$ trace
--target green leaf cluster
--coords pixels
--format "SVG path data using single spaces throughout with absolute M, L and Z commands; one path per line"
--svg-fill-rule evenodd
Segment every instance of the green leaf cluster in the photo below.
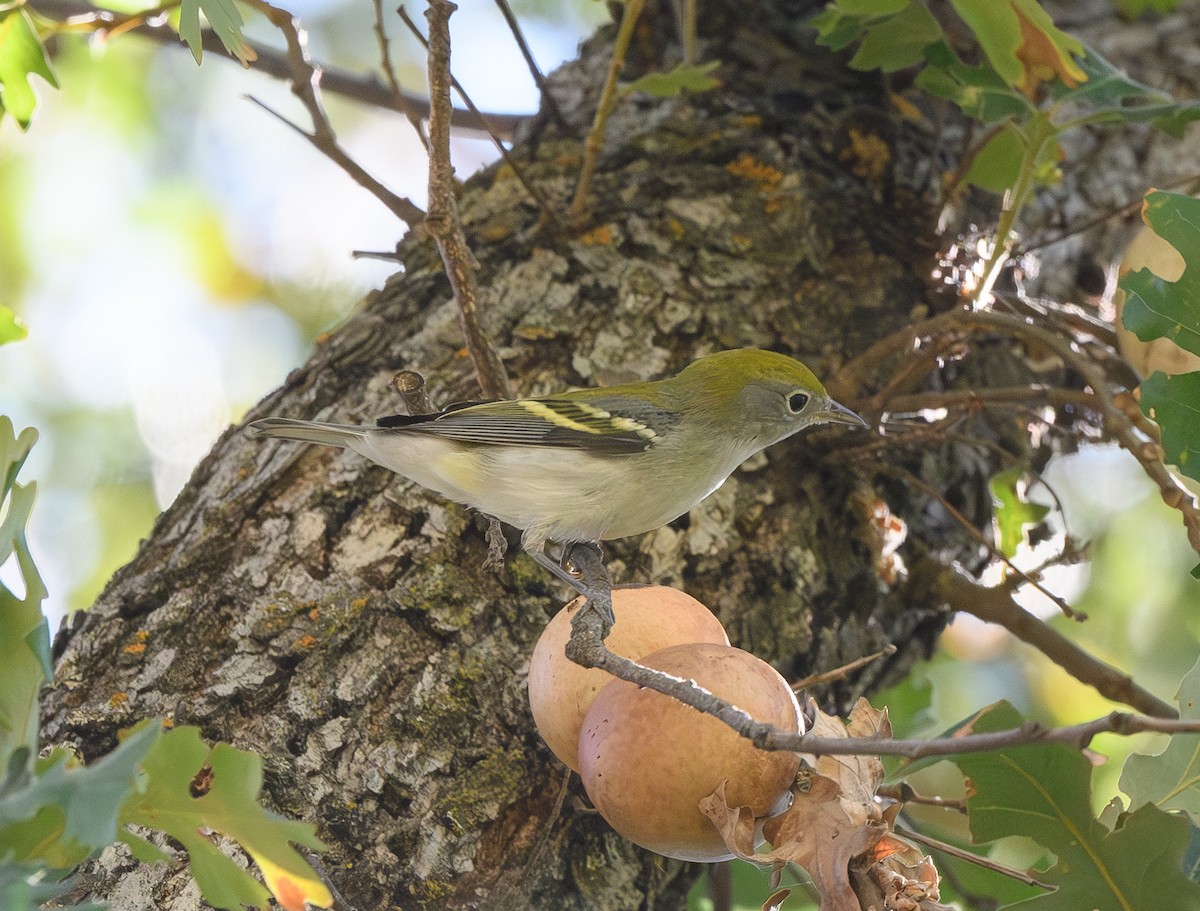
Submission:
M 952 0 L 951 6 L 971 32 L 981 53 L 980 63 L 965 63 L 926 4 L 918 0 L 835 0 L 812 20 L 822 43 L 838 51 L 858 42 L 850 67 L 888 72 L 915 68 L 917 85 L 933 96 L 950 100 L 971 117 L 995 127 L 972 153 L 965 180 L 995 193 L 1020 185 L 1023 179 L 1045 184 L 1057 179 L 1057 135 L 1068 128 L 1094 123 L 1148 122 L 1177 136 L 1200 115 L 1200 103 L 1182 102 L 1126 76 L 1093 50 L 1057 28 L 1036 0 Z
M 22 129 L 27 129 L 37 104 L 37 97 L 30 82 L 30 76 L 38 75 L 53 87 L 59 87 L 56 78 L 49 64 L 45 49 L 28 12 L 20 4 L 0 9 L 0 120 L 7 114 L 12 115 Z M 4 333 L 0 327 L 0 338 Z
M 244 21 L 241 14 L 233 0 L 182 0 L 180 6 L 179 31 L 181 36 L 188 45 L 197 63 L 202 60 L 202 36 L 200 18 L 201 11 L 226 49 L 246 67 L 258 56 L 245 40 L 241 31 Z
M 1013 835 L 1028 836 L 1053 854 L 1055 860 L 1045 871 L 1033 871 L 1036 879 L 1054 888 L 1006 907 L 1035 911 L 1076 911 L 1082 907 L 1096 911 L 1128 911 L 1137 907 L 1159 911 L 1190 911 L 1200 906 L 1200 884 L 1188 877 L 1184 862 L 1195 825 L 1185 816 L 1174 812 L 1170 801 L 1134 800 L 1128 812 L 1117 808 L 1098 819 L 1091 810 L 1091 763 L 1081 751 L 1058 744 L 1031 744 L 992 752 L 957 756 L 953 760 L 967 780 L 969 824 L 973 842 L 986 843 Z M 984 733 L 1019 728 L 1024 720 L 1012 706 L 1003 701 L 983 709 L 956 729 L 960 732 Z M 1164 763 L 1170 773 L 1154 770 L 1152 793 L 1174 792 L 1181 777 L 1195 771 L 1180 756 L 1191 747 L 1179 737 L 1180 745 Z
M 1122 319 L 1126 327 L 1142 340 L 1165 339 L 1194 354 L 1200 355 L 1200 266 L 1200 201 L 1185 195 L 1155 190 L 1145 195 L 1143 218 L 1155 233 L 1178 251 L 1186 264 L 1183 274 L 1175 281 L 1167 281 L 1144 268 L 1123 277 L 1120 284 L 1126 296 Z M 1168 375 L 1158 370 L 1141 384 L 1141 409 L 1160 425 L 1166 460 L 1189 478 L 1200 479 L 1200 372 Z
M 50 637 L 40 606 L 47 593 L 29 552 L 26 531 L 36 487 L 15 480 L 38 435 L 30 428 L 17 435 L 10 419 L 0 415 L 0 566 L 15 556 L 24 594 L 19 595 L 0 582 L 0 783 L 0 906 L 6 911 L 34 911 L 66 890 L 70 871 L 117 840 L 127 843 L 137 858 L 149 862 L 170 859 L 166 853 L 126 828 L 131 823 L 164 832 L 184 846 L 205 900 L 215 907 L 237 911 L 247 906 L 266 908 L 272 894 L 290 911 L 302 911 L 306 902 L 329 907 L 331 894 L 292 844 L 320 850 L 312 825 L 288 820 L 264 809 L 258 802 L 263 776 L 261 757 L 223 744 L 208 748 L 193 727 L 164 732 L 157 722 L 148 722 L 131 732 L 116 749 L 89 765 L 81 764 L 72 751 L 58 746 L 38 759 L 38 697 L 42 685 L 51 679 Z M 263 869 L 270 891 L 218 848 L 209 831 L 236 840 Z
M 712 90 L 719 85 L 718 79 L 711 74 L 720 66 L 720 61 L 713 60 L 702 64 L 681 63 L 668 72 L 660 72 L 648 73 L 622 87 L 622 94 L 626 95 L 641 91 L 660 98 L 676 97 L 685 93 L 700 93 Z

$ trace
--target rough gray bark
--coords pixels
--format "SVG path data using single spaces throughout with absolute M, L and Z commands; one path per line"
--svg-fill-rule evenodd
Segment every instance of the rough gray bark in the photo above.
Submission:
M 281 812 L 313 820 L 330 848 L 322 863 L 354 909 L 678 909 L 696 870 L 639 852 L 585 810 L 577 778 L 558 809 L 565 776 L 531 727 L 523 681 L 532 644 L 566 593 L 526 557 L 512 554 L 503 573 L 484 571 L 486 522 L 346 453 L 252 441 L 232 427 L 61 650 L 57 683 L 47 702 L 47 737 L 75 741 L 91 757 L 111 746 L 119 728 L 147 716 L 165 716 L 266 756 L 268 800 Z M 940 307 L 927 284 L 935 241 L 931 193 L 942 170 L 934 139 L 896 114 L 876 78 L 854 74 L 813 44 L 798 3 L 704 4 L 706 54 L 722 61 L 722 89 L 676 100 L 631 99 L 613 115 L 598 174 L 592 229 L 577 237 L 547 237 L 519 184 L 500 167 L 471 178 L 460 205 L 487 295 L 485 320 L 521 393 L 667 374 L 709 350 L 753 344 L 797 354 L 821 376 L 919 313 Z M 680 585 L 718 611 L 733 640 L 794 676 L 830 668 L 894 641 L 901 652 L 820 696 L 832 706 L 899 676 L 926 652 L 945 618 L 942 607 L 882 582 L 873 568 L 867 507 L 880 492 L 910 524 L 910 537 L 923 551 L 971 560 L 977 549 L 951 521 L 899 484 L 850 467 L 858 439 L 832 432 L 808 434 L 758 457 L 680 523 L 609 548 L 615 579 Z M 388 380 L 401 368 L 421 371 L 439 403 L 475 397 L 448 287 L 432 244 L 417 230 L 400 245 L 401 271 L 254 412 L 353 422 L 400 410 Z M 531 180 L 565 211 L 610 45 L 606 31 L 552 80 L 570 131 L 535 122 L 513 152 Z M 198 907 L 184 868 L 138 868 L 114 850 L 85 879 L 90 895 L 107 896 L 117 910 Z M 981 521 L 990 457 L 949 447 L 893 453 Z M 1019 353 L 999 344 L 959 371 L 974 384 L 1013 384 L 1031 376 Z M 669 16 L 655 10 L 637 47 L 646 56 L 668 47 Z M 1013 427 L 981 426 L 980 434 L 1013 438 Z M 631 72 L 663 60 L 632 60 Z

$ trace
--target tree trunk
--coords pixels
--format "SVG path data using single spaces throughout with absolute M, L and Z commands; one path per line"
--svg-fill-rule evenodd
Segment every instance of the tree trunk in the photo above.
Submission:
M 343 451 L 248 440 L 238 426 L 225 433 L 130 564 L 120 571 L 74 633 L 58 642 L 57 681 L 47 703 L 47 738 L 75 741 L 89 758 L 113 746 L 118 730 L 144 717 L 164 717 L 265 755 L 267 800 L 280 812 L 314 821 L 330 849 L 321 861 L 337 889 L 355 909 L 679 909 L 698 869 L 641 852 L 607 828 L 534 732 L 526 702 L 525 679 L 532 644 L 568 593 L 515 548 L 501 573 L 485 570 L 487 521 Z M 494 166 L 470 179 L 460 206 L 487 299 L 484 318 L 520 394 L 666 375 L 712 349 L 759 345 L 797 355 L 823 376 L 918 314 L 944 309 L 929 280 L 936 250 L 934 196 L 946 162 L 930 129 L 900 115 L 875 76 L 856 74 L 816 45 L 803 22 L 809 3 L 702 3 L 705 58 L 722 61 L 718 90 L 665 101 L 636 96 L 622 102 L 608 124 L 587 233 L 553 237 L 508 167 Z M 906 519 L 914 546 L 947 559 L 976 560 L 978 546 L 920 492 L 869 470 L 869 435 L 818 430 L 770 449 L 673 526 L 607 548 L 614 579 L 680 585 L 717 611 L 734 641 L 794 677 L 830 668 L 895 642 L 898 654 L 816 695 L 833 708 L 898 677 L 927 653 L 946 616 L 942 605 L 879 575 L 872 511 L 878 497 Z M 433 243 L 418 229 L 399 246 L 402 269 L 251 414 L 362 422 L 401 409 L 388 381 L 401 368 L 423 373 L 438 404 L 477 397 L 446 280 Z M 567 124 L 537 120 L 512 152 L 528 179 L 564 214 L 579 170 L 582 142 L 609 59 L 613 28 L 606 28 L 551 80 Z M 91 896 L 110 898 L 116 911 L 196 907 L 184 867 L 137 867 L 114 848 L 84 879 Z M 986 520 L 992 457 L 945 445 L 934 450 L 899 449 L 886 457 L 919 473 L 977 522 Z M 1021 352 L 996 344 L 947 377 L 976 387 L 1025 381 L 1033 375 Z M 673 65 L 667 4 L 644 15 L 626 74 Z M 979 421 L 978 434 L 1020 447 L 1015 429 Z

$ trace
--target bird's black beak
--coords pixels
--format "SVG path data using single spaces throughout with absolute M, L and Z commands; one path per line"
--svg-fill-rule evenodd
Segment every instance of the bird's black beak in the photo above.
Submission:
M 820 416 L 825 422 L 838 423 L 868 427 L 868 423 L 855 412 L 836 402 L 831 400 L 824 410 L 820 412 Z

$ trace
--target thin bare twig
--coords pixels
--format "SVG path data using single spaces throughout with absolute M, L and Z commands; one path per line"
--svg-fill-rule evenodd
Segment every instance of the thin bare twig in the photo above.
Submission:
M 481 389 L 486 397 L 500 399 L 509 398 L 508 377 L 502 361 L 481 325 L 474 257 L 467 243 L 458 214 L 453 167 L 450 156 L 450 139 L 451 87 L 449 18 L 456 7 L 448 0 L 430 0 L 426 15 L 429 23 L 428 64 L 431 111 L 429 122 L 430 155 L 429 178 L 429 208 L 425 223 L 436 242 L 458 306 L 459 320 Z
M 923 834 L 897 826 L 893 826 L 897 834 L 933 849 L 1017 880 L 1026 884 L 1052 891 L 1058 887 L 1040 881 L 1025 871 L 1016 869 Z
M 950 810 L 963 815 L 967 815 L 966 801 L 942 797 L 938 795 L 928 795 L 919 793 L 906 782 L 902 781 L 896 784 L 880 786 L 876 791 L 877 796 L 893 799 L 899 802 Z
M 1095 398 L 1091 405 L 1101 417 L 1104 432 L 1135 457 L 1145 472 L 1158 485 L 1164 503 L 1180 512 L 1191 548 L 1200 554 L 1200 505 L 1175 479 L 1165 465 L 1155 425 L 1140 413 L 1136 400 L 1126 392 L 1114 393 L 1106 375 L 1097 364 L 1079 351 L 1070 340 L 1023 317 L 986 310 L 971 311 L 955 309 L 909 326 L 880 340 L 846 363 L 826 385 L 832 394 L 842 400 L 856 400 L 869 377 L 883 364 L 898 355 L 916 350 L 919 339 L 955 332 L 975 333 L 997 332 L 1034 341 L 1047 348 L 1078 372 Z
M 634 31 L 634 27 L 644 7 L 644 0 L 626 0 L 614 45 L 613 54 L 605 82 L 602 88 L 592 126 L 584 144 L 584 158 L 574 197 L 569 210 L 569 216 L 572 222 L 579 222 L 587 211 L 589 194 L 601 146 L 603 142 L 607 120 L 617 101 L 617 81 Z
M 1093 687 L 1103 696 L 1159 718 L 1173 718 L 1178 714 L 1173 707 L 1135 683 L 1129 675 L 1088 653 L 1039 618 L 1019 606 L 1006 588 L 982 586 L 963 575 L 928 558 L 920 558 L 910 568 L 913 579 L 920 577 L 929 585 L 932 594 L 953 608 L 1001 626 L 1023 641 L 1036 648 L 1079 681 Z
M 984 752 L 1038 744 L 1059 744 L 1082 750 L 1100 733 L 1114 733 L 1126 736 L 1142 732 L 1177 733 L 1200 733 L 1200 721 L 1116 712 L 1081 724 L 1052 728 L 1033 721 L 1008 730 L 931 739 L 890 739 L 875 737 L 827 737 L 783 731 L 767 723 L 755 721 L 749 714 L 687 680 L 645 667 L 609 651 L 603 644 L 598 627 L 600 614 L 583 610 L 568 646 L 568 658 L 586 667 L 597 667 L 619 678 L 667 695 L 721 721 L 760 748 L 823 755 L 895 755 L 911 759 Z
M 396 216 L 411 226 L 420 223 L 424 217 L 423 211 L 409 200 L 394 193 L 385 187 L 349 156 L 339 145 L 333 128 L 324 110 L 319 88 L 319 73 L 310 62 L 307 51 L 306 36 L 290 12 L 274 6 L 265 0 L 247 0 L 249 5 L 263 13 L 285 38 L 292 90 L 308 112 L 313 124 L 312 133 L 305 131 L 256 99 L 250 99 L 307 138 L 313 145 L 355 181 L 379 200 Z
M 547 200 L 527 178 L 523 170 L 496 133 L 488 133 L 501 158 L 538 208 L 541 218 L 550 228 L 553 235 L 557 237 L 565 234 L 564 228 Z M 452 72 L 448 72 L 450 84 L 470 111 L 475 112 L 486 126 L 486 117 L 475 105 Z M 404 6 L 399 6 L 397 13 L 413 35 L 424 48 L 429 52 L 429 43 L 408 14 Z
M 423 211 L 406 198 L 397 196 L 380 183 L 348 155 L 334 142 L 323 141 L 316 133 L 310 133 L 281 114 L 254 96 L 245 96 L 252 102 L 306 139 L 350 176 L 357 183 L 386 205 L 396 216 L 410 225 L 420 224 L 424 218 Z
M 507 0 L 494 0 L 505 20 L 522 55 L 551 117 L 558 126 L 564 125 L 564 119 L 549 86 L 534 57 L 518 21 Z
M 1014 256 L 1019 257 L 1055 244 L 1084 233 L 1111 219 L 1131 215 L 1139 210 L 1144 203 L 1144 197 L 1139 197 L 1123 205 L 1109 209 L 1079 224 L 1069 227 L 1057 235 L 1024 246 L 1018 245 L 1014 251 Z M 1195 185 L 1200 181 L 1200 175 L 1194 174 L 1158 188 L 1169 191 L 1191 188 L 1187 192 L 1194 192 Z
M 401 87 L 391 60 L 390 45 L 385 26 L 382 0 L 372 0 L 375 22 L 375 31 L 380 50 L 380 62 L 387 83 L 397 104 L 403 111 L 427 154 L 429 150 L 429 141 L 422 123 L 423 112 L 407 101 L 407 97 Z
M 1019 568 L 1004 554 L 959 510 L 944 496 L 931 485 L 905 469 L 880 466 L 881 470 L 917 488 L 938 502 L 967 532 L 970 537 L 986 549 L 996 559 L 1000 560 L 1011 572 L 1025 583 L 1032 586 L 1055 604 L 1064 615 L 1076 621 L 1086 621 L 1087 615 L 1072 608 L 1063 598 L 1044 587 L 1041 583 Z
M 874 653 L 867 655 L 841 666 L 825 672 L 808 676 L 791 684 L 792 689 L 797 692 L 812 687 L 840 679 L 871 663 L 882 658 L 889 657 L 897 652 L 897 647 L 893 644 L 889 644 L 882 649 Z
M 74 26 L 87 25 L 92 32 L 136 34 L 167 47 L 185 48 L 176 31 L 170 27 L 165 17 L 152 15 L 153 10 L 130 15 L 104 10 L 76 0 L 33 0 L 30 6 L 45 17 L 61 21 L 70 20 Z M 423 95 L 402 91 L 402 100 L 396 99 L 390 87 L 373 76 L 364 76 L 318 65 L 322 91 L 340 95 L 363 104 L 407 114 L 411 110 L 419 119 L 428 116 L 429 102 Z M 517 128 L 530 115 L 499 112 L 476 113 L 456 108 L 453 113 L 452 124 L 456 132 L 489 133 L 511 140 Z M 286 53 L 246 41 L 258 58 L 249 67 L 282 79 L 291 79 L 292 69 Z M 204 28 L 201 33 L 203 51 L 228 59 L 236 59 L 223 45 L 212 29 Z

